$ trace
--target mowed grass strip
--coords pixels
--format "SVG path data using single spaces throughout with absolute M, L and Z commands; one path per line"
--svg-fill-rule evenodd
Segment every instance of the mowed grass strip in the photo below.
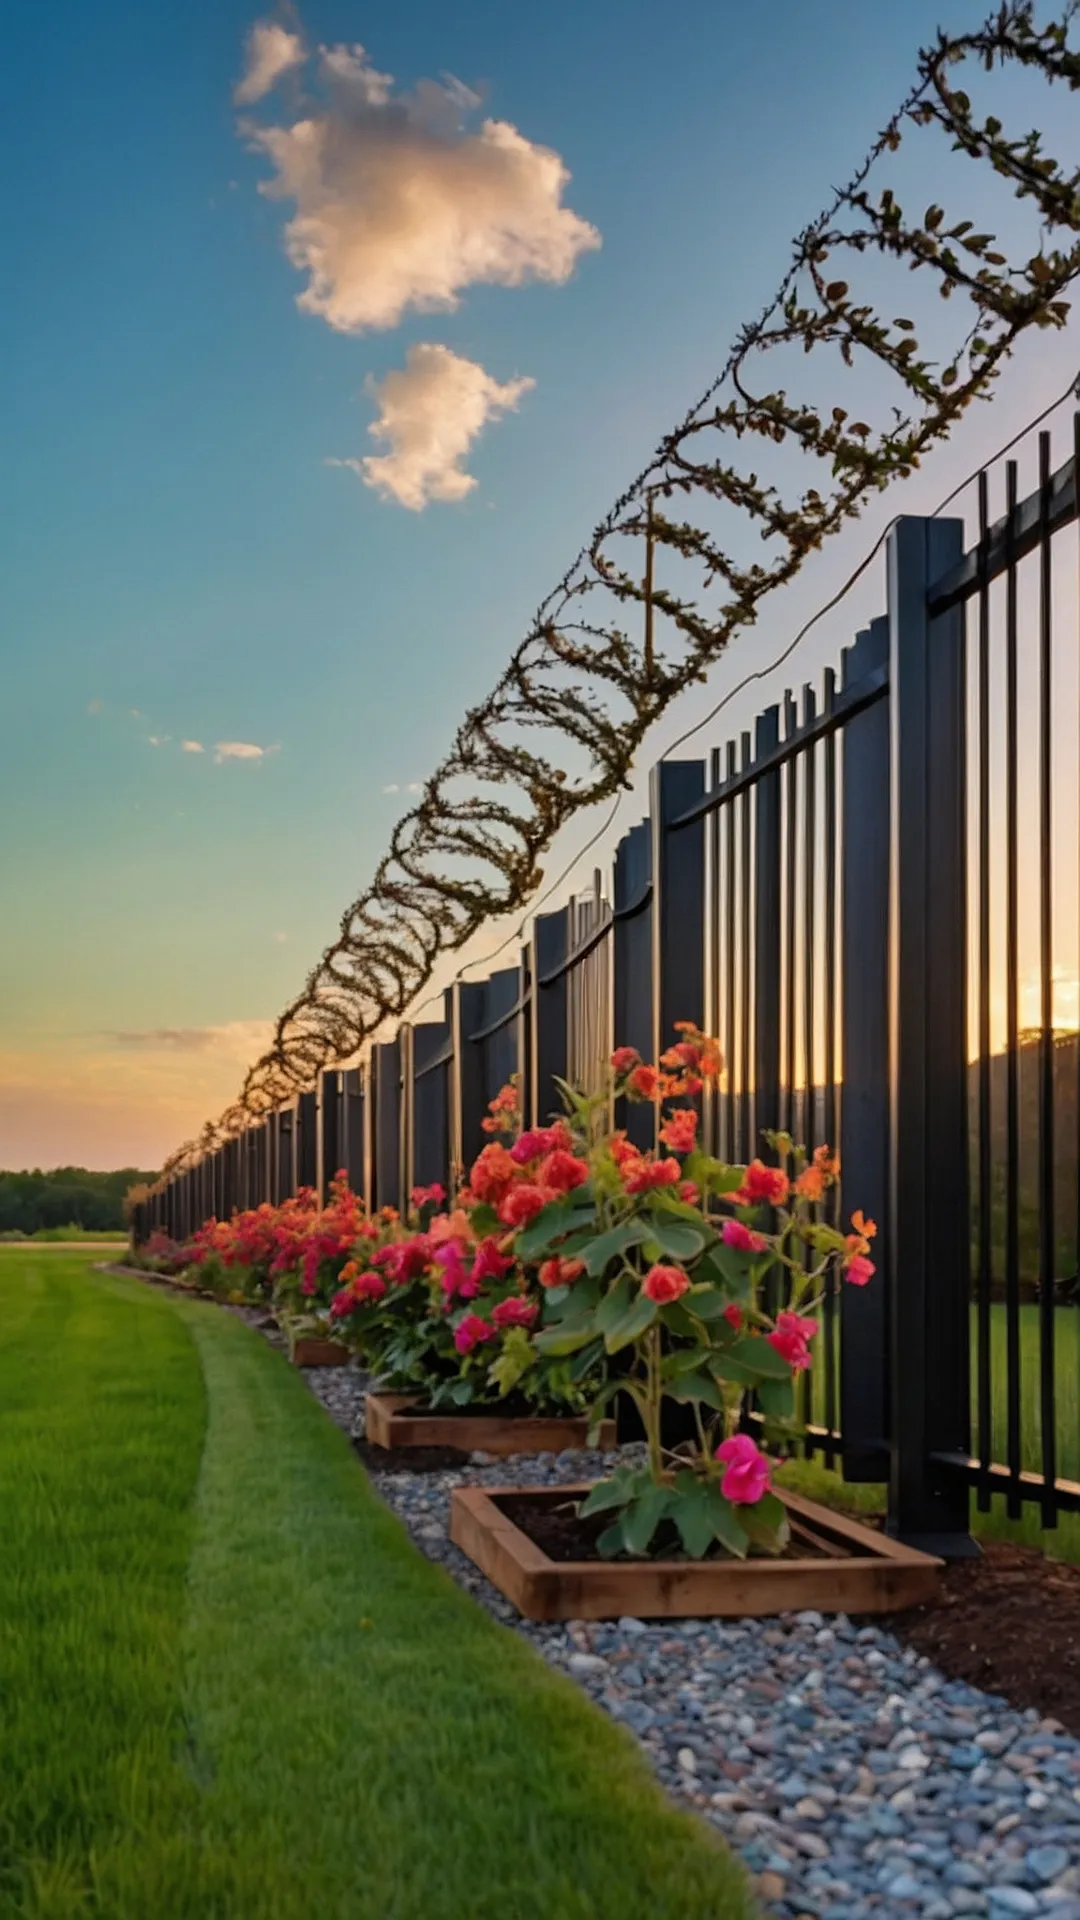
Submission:
M 0 1500 L 16 1509 L 15 1551 L 0 1562 L 0 1913 L 58 1920 L 91 1915 L 123 1920 L 508 1920 L 747 1920 L 754 1909 L 739 1870 L 706 1829 L 665 1801 L 631 1739 L 418 1555 L 296 1373 L 232 1315 L 29 1256 L 0 1266 Z

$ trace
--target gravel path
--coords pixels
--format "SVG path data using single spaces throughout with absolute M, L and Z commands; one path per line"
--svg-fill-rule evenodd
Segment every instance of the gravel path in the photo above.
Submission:
M 667 1791 L 715 1824 L 751 1872 L 766 1910 L 785 1919 L 855 1920 L 864 1915 L 920 1915 L 926 1920 L 972 1915 L 1080 1920 L 1080 1743 L 1052 1723 L 943 1676 L 887 1633 L 811 1612 L 749 1622 L 697 1621 L 540 1624 L 525 1622 L 447 1537 L 450 1491 L 455 1484 L 554 1482 L 593 1477 L 606 1456 L 576 1452 L 499 1461 L 476 1454 L 467 1472 L 373 1473 L 377 1488 L 428 1557 L 440 1563 L 497 1618 L 515 1628 L 637 1736 Z M 363 1434 L 364 1375 L 352 1368 L 311 1370 L 305 1378 L 332 1418 L 355 1439 Z

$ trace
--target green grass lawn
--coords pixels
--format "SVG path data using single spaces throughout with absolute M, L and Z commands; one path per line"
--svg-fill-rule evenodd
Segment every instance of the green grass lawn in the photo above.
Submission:
M 92 1275 L 87 1265 L 25 1248 L 0 1260 L 0 1914 L 47 1920 L 583 1920 L 747 1920 L 753 1909 L 739 1871 L 707 1830 L 661 1797 L 631 1739 L 418 1555 L 296 1373 L 235 1317 L 134 1283 Z

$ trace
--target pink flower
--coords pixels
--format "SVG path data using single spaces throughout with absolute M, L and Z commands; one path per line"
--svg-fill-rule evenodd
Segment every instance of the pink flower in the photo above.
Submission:
M 351 1282 L 351 1290 L 355 1298 L 361 1301 L 374 1302 L 383 1298 L 386 1292 L 386 1283 L 378 1273 L 371 1271 L 358 1274 Z
M 336 1319 L 346 1317 L 354 1311 L 360 1303 L 352 1291 L 347 1288 L 338 1291 L 334 1296 L 329 1309 L 330 1317 Z
M 864 1255 L 856 1254 L 849 1259 L 846 1265 L 844 1275 L 847 1282 L 856 1286 L 863 1286 L 869 1283 L 876 1270 L 875 1264 Z
M 737 1434 L 724 1441 L 717 1450 L 716 1458 L 725 1463 L 725 1470 L 721 1482 L 721 1494 L 734 1504 L 749 1505 L 758 1503 L 769 1489 L 771 1469 L 770 1464 L 749 1435 Z
M 611 1065 L 616 1075 L 622 1076 L 628 1073 L 641 1063 L 641 1056 L 637 1049 L 631 1046 L 623 1046 L 616 1049 L 611 1056 Z
M 688 1155 L 695 1148 L 698 1123 L 698 1115 L 695 1109 L 688 1107 L 675 1109 L 660 1129 L 659 1140 L 673 1152 Z
M 494 1328 L 476 1314 L 469 1313 L 461 1322 L 454 1332 L 454 1345 L 459 1354 L 465 1355 L 472 1351 L 475 1346 L 494 1337 Z
M 479 1283 L 475 1275 L 471 1276 L 465 1267 L 461 1250 L 456 1242 L 452 1242 L 439 1249 L 435 1256 L 435 1261 L 442 1269 L 441 1286 L 448 1302 L 456 1296 L 466 1299 L 475 1297 L 479 1290 Z
M 721 1236 L 724 1244 L 732 1250 L 749 1253 L 761 1252 L 767 1244 L 762 1236 L 746 1227 L 742 1222 L 734 1219 L 727 1219 L 724 1223 Z
M 722 1318 L 737 1332 L 741 1330 L 743 1323 L 743 1310 L 737 1302 L 731 1302 L 723 1310 Z
M 505 1225 L 515 1228 L 523 1227 L 540 1212 L 554 1196 L 542 1187 L 532 1184 L 522 1184 L 510 1189 L 503 1198 L 498 1209 L 498 1217 Z
M 418 1186 L 413 1188 L 410 1196 L 412 1205 L 418 1209 L 427 1204 L 437 1205 L 442 1203 L 446 1196 L 445 1188 L 440 1183 L 434 1183 L 428 1186 Z
M 559 1149 L 569 1149 L 571 1142 L 569 1130 L 563 1122 L 558 1122 L 549 1128 L 528 1130 L 522 1134 L 510 1149 L 510 1157 L 519 1166 L 525 1166 Z
M 668 1304 L 676 1300 L 689 1290 L 691 1283 L 688 1277 L 680 1268 L 656 1264 L 646 1275 L 642 1284 L 642 1293 L 658 1305 Z
M 515 1326 L 532 1327 L 538 1312 L 538 1305 L 519 1296 L 511 1296 L 496 1305 L 492 1313 L 492 1321 L 495 1327 L 501 1329 Z
M 491 1237 L 481 1243 L 474 1259 L 471 1277 L 478 1282 L 501 1279 L 513 1264 L 513 1256 L 500 1254 L 497 1242 Z
M 557 1148 L 546 1156 L 537 1172 L 537 1181 L 545 1188 L 555 1193 L 567 1193 L 582 1185 L 589 1178 L 589 1168 L 586 1162 L 562 1148 Z
M 817 1333 L 818 1325 L 816 1321 L 788 1311 L 782 1311 L 777 1315 L 776 1330 L 767 1336 L 767 1342 L 788 1362 L 794 1373 L 808 1369 L 812 1363 L 807 1342 Z

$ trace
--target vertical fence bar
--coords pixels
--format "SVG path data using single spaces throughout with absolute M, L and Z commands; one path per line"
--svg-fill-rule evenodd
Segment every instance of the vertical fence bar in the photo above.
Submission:
M 841 1048 L 840 1147 L 844 1214 L 858 1207 L 879 1226 L 873 1253 L 877 1270 L 873 1283 L 862 1290 L 845 1285 L 840 1292 L 840 1428 L 844 1441 L 843 1469 L 845 1480 L 880 1483 L 887 1473 L 887 1441 L 890 1428 L 888 1198 L 889 1168 L 889 971 L 890 713 L 884 698 L 846 721 L 842 738 L 841 849 Z M 889 662 L 889 622 L 881 616 L 842 654 L 842 687 L 846 691 Z
M 739 903 L 740 973 L 739 1046 L 740 1060 L 739 1115 L 739 1147 L 736 1160 L 749 1160 L 753 1155 L 753 1133 L 751 1116 L 752 926 L 751 895 L 751 795 L 745 788 L 739 799 L 740 817 L 740 896 Z M 740 743 L 740 771 L 748 771 L 752 758 L 750 732 L 742 732 Z
M 976 1387 L 978 1456 L 981 1472 L 977 1496 L 978 1508 L 985 1513 L 991 1508 L 989 1469 L 992 1459 L 992 1289 L 993 1267 L 992 1236 L 991 978 L 991 926 L 990 631 L 989 578 L 987 544 L 989 520 L 988 476 L 985 470 L 978 477 L 979 572 L 978 604 L 978 871 L 979 875 L 978 976 L 978 1109 L 977 1132 L 978 1178 L 977 1338 Z
M 392 1202 L 405 1217 L 412 1188 L 417 1184 L 415 1171 L 413 1095 L 414 1091 L 414 1030 L 408 1022 L 402 1022 L 397 1032 L 399 1052 L 398 1095 L 398 1125 L 399 1147 L 398 1172 L 398 1198 Z
M 799 755 L 788 759 L 785 771 L 785 790 L 786 800 L 784 826 L 785 868 L 783 892 L 784 956 L 783 997 L 784 1065 L 782 1126 L 794 1134 L 796 1123 L 796 976 L 795 956 L 797 933 L 797 836 Z M 785 739 L 790 737 L 797 725 L 797 713 L 793 694 L 786 690 L 783 705 L 783 730 Z
M 1043 1527 L 1056 1526 L 1057 1508 L 1054 1487 L 1057 1469 L 1055 1370 L 1055 1318 L 1056 1284 L 1054 1029 L 1053 1018 L 1053 862 L 1052 566 L 1050 515 L 1051 487 L 1051 435 L 1045 430 L 1039 433 L 1039 593 L 1040 663 L 1039 690 L 1040 960 L 1039 1122 L 1038 1126 L 1040 1431 L 1043 1483 L 1041 1510 Z
M 837 984 L 836 955 L 837 879 L 836 845 L 837 831 L 836 736 L 830 731 L 823 742 L 823 831 L 824 853 L 823 892 L 823 1032 L 824 1054 L 822 1125 L 824 1140 L 833 1150 L 837 1148 L 836 1044 L 836 1006 Z M 824 1424 L 830 1436 L 837 1431 L 837 1278 L 834 1267 L 829 1268 L 823 1305 L 824 1339 L 823 1389 L 824 1393 Z M 832 714 L 836 695 L 836 674 L 831 668 L 824 671 L 823 702 L 825 714 Z M 838 1225 L 835 1190 L 827 1205 L 826 1216 L 832 1225 Z M 836 1454 L 830 1444 L 826 1449 L 826 1466 L 834 1467 Z
M 779 768 L 759 777 L 753 787 L 754 821 L 754 916 L 753 931 L 754 987 L 753 1103 L 755 1135 L 780 1124 L 781 937 L 781 777 Z M 779 708 L 773 705 L 756 720 L 755 759 L 759 761 L 779 745 Z
M 803 871 L 803 1053 L 804 1102 L 801 1137 L 808 1150 L 813 1148 L 817 1138 L 815 1058 L 816 986 L 815 907 L 819 878 L 817 868 L 816 771 L 815 748 L 811 745 L 801 756 L 804 770 Z M 816 698 L 812 688 L 806 685 L 803 692 L 803 723 L 808 726 L 815 720 L 817 711 Z
M 890 853 L 890 1051 L 892 1082 L 890 1233 L 891 1344 L 894 1382 L 889 1524 L 896 1534 L 952 1555 L 971 1550 L 967 1481 L 935 1465 L 937 1454 L 969 1452 L 970 1440 L 969 1216 L 967 1163 L 965 738 L 964 615 L 961 607 L 931 620 L 927 606 L 931 587 L 963 554 L 963 521 L 902 518 L 890 532 L 888 546 L 892 811 Z
M 650 795 L 653 838 L 653 1057 L 655 1061 L 675 1041 L 675 1021 L 684 1020 L 703 1025 L 705 1012 L 704 995 L 705 914 L 704 819 L 683 826 L 673 826 L 679 815 L 703 797 L 706 771 L 703 762 L 660 762 L 651 770 Z
M 722 963 L 721 867 L 722 863 L 721 808 L 714 807 L 708 818 L 706 833 L 710 881 L 707 920 L 707 1027 L 711 1036 L 721 1037 L 723 1024 L 721 979 Z M 719 1083 L 709 1092 L 706 1107 L 708 1127 L 704 1144 L 713 1157 L 722 1157 L 722 1132 L 721 1093 Z M 720 748 L 714 748 L 709 755 L 709 783 L 711 791 L 720 785 L 722 761 Z M 727 1080 L 730 1086 L 730 1035 L 724 1035 L 722 1044 Z
M 342 1075 L 343 1113 L 342 1162 L 347 1172 L 352 1190 L 366 1199 L 364 1162 L 363 1069 L 358 1067 L 345 1070 Z
M 341 1074 L 336 1070 L 323 1070 L 319 1076 L 317 1090 L 317 1167 L 316 1184 L 322 1205 L 328 1203 L 330 1183 L 341 1166 L 340 1110 L 341 1096 Z
M 439 1183 L 449 1192 L 451 1181 L 451 1157 L 448 1088 L 450 1029 L 448 1020 L 420 1024 L 413 1029 L 412 1077 L 413 1183 L 424 1186 Z
M 486 1141 L 481 1124 L 487 1112 L 482 1053 L 469 1037 L 483 1026 L 486 984 L 479 982 L 456 982 L 452 990 L 452 1021 L 456 1068 L 454 1092 L 454 1156 L 467 1169 Z
M 1018 839 L 1018 640 L 1017 567 L 1012 534 L 1018 495 L 1018 468 L 1015 460 L 1006 462 L 1006 497 L 1008 534 L 1006 580 L 1006 1181 L 1005 1212 L 1006 1372 L 1006 1457 L 1010 1475 L 1006 1504 L 1009 1517 L 1019 1518 L 1023 1510 L 1020 1492 L 1021 1452 L 1021 1359 L 1019 1247 L 1019 1036 L 1018 1023 L 1019 965 Z
M 555 1079 L 568 1077 L 568 976 L 564 970 L 546 986 L 544 977 L 564 968 L 570 946 L 570 908 L 565 907 L 559 911 L 535 916 L 531 944 L 533 976 L 529 1010 L 530 1022 L 530 1053 L 532 1058 L 530 1117 L 533 1127 L 547 1126 L 550 1116 L 562 1113 L 562 1102 Z
M 725 1104 L 726 1125 L 723 1152 L 728 1161 L 735 1162 L 738 1148 L 737 1133 L 736 1083 L 738 1048 L 736 1023 L 737 1017 L 736 985 L 737 981 L 736 803 L 729 800 L 724 808 L 725 880 L 725 913 L 722 934 L 725 976 L 725 1041 L 727 1060 L 727 1092 Z M 736 772 L 736 750 L 734 741 L 728 741 L 726 749 L 726 778 L 730 780 Z

